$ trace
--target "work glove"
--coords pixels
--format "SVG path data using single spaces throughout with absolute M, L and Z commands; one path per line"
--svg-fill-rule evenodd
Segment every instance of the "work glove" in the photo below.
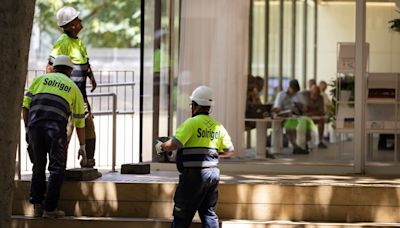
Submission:
M 158 140 L 157 139 L 155 146 L 156 151 L 157 155 L 159 155 L 165 152 L 162 147 L 161 145 L 164 143 L 162 142 Z
M 80 147 L 78 151 L 78 160 L 82 157 L 81 161 L 80 162 L 81 167 L 82 167 L 86 166 L 87 160 L 85 145 L 85 144 L 81 145 L 80 146 Z

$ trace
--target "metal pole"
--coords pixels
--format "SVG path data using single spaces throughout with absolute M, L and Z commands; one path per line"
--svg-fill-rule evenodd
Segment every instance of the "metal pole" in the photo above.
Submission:
M 113 87 L 122 86 L 135 86 L 136 84 L 136 83 L 132 81 L 133 82 L 123 82 L 107 83 L 101 83 L 97 84 L 97 87 L 108 87 L 115 86 Z
M 282 91 L 283 87 L 282 85 L 283 83 L 283 42 L 284 36 L 283 32 L 284 14 L 284 1 L 282 0 L 280 0 L 280 8 L 279 27 L 279 91 Z
M 141 5 L 140 26 L 140 89 L 139 94 L 140 92 L 139 108 L 140 106 L 139 115 L 139 162 L 143 162 L 143 112 L 144 82 L 144 46 L 145 18 L 145 1 L 141 0 Z
M 174 49 L 174 39 L 175 17 L 175 0 L 171 0 L 173 1 L 170 1 L 169 20 L 169 34 L 168 39 L 169 37 L 168 44 L 169 42 L 168 53 L 168 69 L 169 69 L 168 73 L 169 97 L 168 102 L 169 100 L 168 111 L 168 135 L 172 135 L 173 119 L 173 93 L 174 83 L 173 85 L 174 79 L 173 81 L 174 75 L 174 67 L 173 63 Z
M 248 58 L 248 69 L 247 71 L 248 75 L 252 75 L 252 70 L 253 52 L 253 30 L 254 32 L 253 23 L 253 17 L 254 11 L 253 13 L 254 7 L 254 0 L 250 0 L 250 4 L 249 21 L 249 38 L 248 47 L 249 51 Z
M 298 0 L 292 0 L 292 59 L 291 57 L 292 66 L 291 79 L 295 79 L 296 71 L 296 28 L 297 10 L 297 5 L 296 1 Z
M 116 160 L 116 140 L 117 116 L 117 97 L 116 93 L 111 92 L 108 92 L 104 93 L 95 93 L 89 94 L 86 96 L 91 97 L 95 97 L 112 96 L 112 120 L 112 171 L 115 172 Z
M 365 105 L 365 96 L 366 66 L 366 57 L 368 54 L 366 51 L 366 6 L 366 1 L 360 0 L 356 0 L 356 31 L 355 54 L 355 122 L 355 133 L 354 138 L 355 140 L 354 147 L 355 155 L 354 153 L 355 172 L 360 173 L 365 173 Z
M 307 56 L 307 51 L 308 47 L 307 45 L 308 31 L 307 27 L 308 17 L 307 0 L 304 0 L 303 19 L 303 27 L 304 31 L 303 36 L 303 75 L 303 84 L 304 88 L 307 88 L 307 63 L 308 65 Z
M 269 31 L 269 18 L 270 12 L 269 1 L 271 0 L 265 0 L 265 23 L 264 21 L 265 27 L 264 43 L 265 47 L 264 64 L 264 70 L 265 84 L 264 89 L 265 87 L 265 102 L 268 103 L 269 99 L 269 92 L 268 94 L 269 88 Z
M 112 171 L 115 172 L 116 160 L 116 132 L 117 124 L 116 126 L 117 118 L 116 114 L 117 106 L 117 97 L 115 93 L 112 94 L 113 104 L 113 108 L 112 113 L 113 111 L 112 118 L 112 124 L 113 128 L 112 133 Z
M 161 43 L 163 31 L 161 29 L 161 15 L 162 17 L 161 9 L 162 3 L 161 5 L 161 0 L 154 0 L 154 28 L 153 35 L 159 34 L 159 37 L 154 37 L 154 42 L 153 53 L 154 55 L 158 54 L 160 56 L 153 56 L 160 59 L 159 63 L 160 66 L 154 66 L 154 60 L 153 63 L 153 106 L 152 104 L 153 109 L 152 124 L 153 122 L 152 129 L 152 139 L 156 139 L 159 135 L 160 103 L 160 90 L 161 74 Z M 156 162 L 157 155 L 154 147 L 152 147 L 152 160 Z M 159 72 L 154 71 L 154 68 L 158 68 Z
M 318 42 L 318 0 L 314 0 L 315 3 L 314 8 L 314 49 L 314 56 L 313 67 L 314 73 L 313 77 L 316 81 L 317 79 L 317 60 Z

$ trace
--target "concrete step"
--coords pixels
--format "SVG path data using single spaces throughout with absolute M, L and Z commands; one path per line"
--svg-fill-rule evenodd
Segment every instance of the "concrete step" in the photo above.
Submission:
M 68 228 L 72 227 L 77 228 L 97 228 L 101 227 L 114 228 L 129 228 L 133 227 L 138 228 L 170 228 L 172 220 L 166 219 L 130 218 L 124 218 L 120 217 L 116 218 L 108 217 L 110 218 L 102 217 L 67 217 L 60 219 L 49 219 L 35 218 L 24 216 L 12 216 L 11 221 L 11 228 L 20 228 L 24 227 L 35 228 Z M 352 227 L 350 228 L 367 227 L 400 227 L 400 223 L 338 223 L 308 222 L 278 221 L 259 221 L 237 220 L 224 220 L 220 221 L 220 228 L 301 228 L 345 228 Z M 202 223 L 196 219 L 189 228 L 200 228 Z
M 234 219 L 245 220 L 323 221 L 330 222 L 400 222 L 400 200 L 399 195 L 400 187 L 396 185 L 356 185 L 348 184 L 344 185 L 316 184 L 279 182 L 273 183 L 256 183 L 249 181 L 249 183 L 221 183 L 219 189 L 219 198 L 217 212 L 220 218 L 224 220 L 230 220 Z M 173 196 L 176 186 L 176 182 L 134 183 L 103 181 L 80 182 L 66 181 L 63 186 L 59 206 L 68 216 L 117 217 L 172 219 Z M 33 215 L 33 207 L 28 201 L 29 181 L 15 181 L 15 187 L 13 205 L 13 215 Z M 124 178 L 135 178 L 130 176 Z

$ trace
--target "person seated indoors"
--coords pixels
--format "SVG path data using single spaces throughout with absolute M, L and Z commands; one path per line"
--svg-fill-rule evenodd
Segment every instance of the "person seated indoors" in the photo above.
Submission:
M 248 78 L 247 100 L 246 103 L 247 107 L 246 108 L 246 115 L 252 112 L 253 109 L 253 115 L 254 113 L 254 107 L 258 105 L 262 105 L 263 103 L 261 99 L 261 92 L 264 86 L 264 80 L 262 77 L 258 76 L 253 76 L 249 75 Z M 245 121 L 245 130 L 250 130 L 255 128 L 256 126 L 255 122 Z M 271 159 L 275 159 L 275 156 L 267 151 L 266 156 L 267 158 Z
M 289 82 L 289 86 L 287 91 L 283 91 L 279 92 L 276 98 L 273 106 L 272 111 L 276 116 L 281 117 L 285 117 L 284 126 L 289 141 L 293 147 L 293 154 L 308 154 L 309 152 L 308 147 L 306 142 L 311 139 L 310 133 L 313 128 L 313 123 L 311 119 L 307 117 L 302 115 L 303 104 L 302 103 L 303 101 L 300 93 L 299 92 L 300 88 L 299 84 L 297 80 L 294 79 Z M 297 142 L 297 133 L 304 134 L 300 136 L 305 136 L 306 141 L 302 147 Z
M 264 84 L 264 79 L 259 76 L 256 76 L 254 77 L 250 75 L 248 78 L 248 84 L 247 97 L 247 101 L 248 105 L 254 106 L 255 105 L 261 105 L 262 103 L 261 99 L 260 94 L 263 88 Z
M 322 149 L 326 149 L 327 148 L 326 144 L 323 143 L 324 139 L 325 113 L 325 107 L 324 100 L 321 94 L 320 88 L 316 85 L 312 85 L 310 89 L 311 90 L 302 91 L 301 94 L 304 100 L 304 103 L 303 114 L 313 119 L 314 123 L 318 124 L 318 131 L 319 141 L 318 148 Z
M 263 78 L 259 77 L 262 81 L 261 81 L 261 89 L 260 88 L 259 90 L 260 86 L 256 84 L 260 83 L 259 82 L 257 78 L 249 74 L 248 78 L 248 82 L 246 106 L 246 117 L 254 117 L 255 113 L 253 112 L 254 108 L 255 105 L 259 105 L 262 104 L 260 96 L 260 91 L 261 91 L 263 83 Z M 250 130 L 255 128 L 255 122 L 245 121 L 245 128 L 246 130 Z
M 326 82 L 324 81 L 320 81 L 319 83 L 319 87 L 321 92 L 321 96 L 323 97 L 325 108 L 325 113 L 329 112 L 329 111 L 333 105 L 333 104 L 326 91 L 328 86 Z
M 314 79 L 310 79 L 309 78 L 308 83 L 307 89 L 310 90 L 311 90 L 312 87 L 316 85 L 316 80 Z

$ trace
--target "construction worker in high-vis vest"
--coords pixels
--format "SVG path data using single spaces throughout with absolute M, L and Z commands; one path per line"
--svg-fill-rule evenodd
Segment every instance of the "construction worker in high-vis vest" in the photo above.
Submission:
M 218 167 L 219 157 L 227 157 L 233 155 L 234 151 L 234 147 L 230 137 L 223 125 L 209 115 L 213 101 L 212 94 L 212 90 L 206 86 L 199 86 L 193 92 L 191 98 L 191 107 L 192 117 L 187 119 L 184 123 L 179 126 L 172 138 L 165 142 L 157 142 L 155 148 L 158 154 L 168 151 L 178 150 L 176 158 L 177 166 L 180 173 L 179 182 L 175 192 L 173 213 L 174 219 L 171 227 L 189 227 L 197 210 L 204 227 L 218 227 L 218 218 L 215 210 L 218 197 L 218 188 L 220 172 Z
M 80 146 L 78 153 L 84 160 L 86 158 L 85 143 L 85 119 L 84 102 L 83 97 L 79 89 L 76 85 L 70 78 L 73 67 L 72 63 L 68 56 L 61 55 L 54 59 L 54 72 L 46 74 L 36 77 L 33 81 L 24 97 L 22 112 L 25 125 L 31 150 L 31 157 L 33 165 L 32 170 L 33 171 L 30 189 L 30 201 L 34 206 L 34 217 L 41 217 L 56 218 L 65 216 L 64 211 L 58 210 L 58 202 L 60 194 L 60 190 L 64 179 L 67 156 L 67 140 L 66 129 L 69 116 L 71 116 L 73 124 L 76 128 Z M 49 162 L 48 169 L 50 173 L 48 180 L 48 184 L 46 189 L 46 175 L 45 171 L 47 162 L 47 153 L 49 157 Z
M 86 142 L 87 159 L 81 161 L 81 167 L 92 168 L 95 164 L 94 154 L 95 154 L 96 137 L 94 124 L 90 106 L 87 98 L 86 87 L 86 81 L 89 77 L 92 87 L 91 92 L 93 92 L 97 85 L 89 61 L 85 45 L 82 42 L 78 37 L 78 34 L 83 27 L 81 21 L 78 16 L 81 13 L 72 7 L 66 6 L 58 10 L 57 15 L 57 22 L 64 32 L 54 44 L 49 57 L 49 61 L 45 72 L 51 72 L 53 63 L 55 58 L 60 55 L 65 55 L 69 56 L 74 66 L 71 78 L 79 88 L 83 96 L 85 102 Z M 73 132 L 72 122 L 70 121 L 67 128 L 68 143 Z

